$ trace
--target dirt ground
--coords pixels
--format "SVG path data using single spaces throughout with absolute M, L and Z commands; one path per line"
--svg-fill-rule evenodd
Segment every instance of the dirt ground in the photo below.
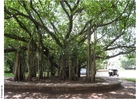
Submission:
M 53 99 L 57 98 L 62 99 L 112 99 L 117 98 L 122 99 L 126 98 L 124 99 L 135 99 L 136 97 L 136 84 L 133 82 L 122 80 L 122 88 L 113 89 L 111 90 L 107 90 L 103 91 L 101 90 L 97 92 L 85 92 L 75 93 L 71 92 L 67 93 L 53 93 L 44 91 L 40 91 L 30 90 L 31 91 L 25 90 L 15 90 L 11 89 L 7 90 L 4 91 L 4 98 L 7 99 L 51 99 L 49 98 Z

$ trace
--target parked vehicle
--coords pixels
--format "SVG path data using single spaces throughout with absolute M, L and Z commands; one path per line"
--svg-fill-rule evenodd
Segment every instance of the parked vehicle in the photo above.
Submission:
M 82 68 L 80 72 L 81 75 L 86 75 L 86 69 L 84 68 Z
M 117 69 L 110 69 L 108 70 L 109 76 L 116 76 L 114 75 L 119 76 L 118 71 Z

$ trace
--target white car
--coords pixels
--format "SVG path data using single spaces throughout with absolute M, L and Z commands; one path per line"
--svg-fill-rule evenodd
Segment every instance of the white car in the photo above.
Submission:
M 80 72 L 81 75 L 86 75 L 86 69 L 84 68 L 82 68 Z

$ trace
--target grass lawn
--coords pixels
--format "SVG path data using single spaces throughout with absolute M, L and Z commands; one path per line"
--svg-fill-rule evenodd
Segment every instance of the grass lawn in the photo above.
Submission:
M 4 77 L 14 77 L 14 74 L 12 73 L 4 73 Z M 28 73 L 25 73 L 25 75 L 26 77 Z
M 13 77 L 15 75 L 12 73 L 4 73 L 4 77 Z
M 122 78 L 125 80 L 133 82 L 136 82 L 136 78 Z

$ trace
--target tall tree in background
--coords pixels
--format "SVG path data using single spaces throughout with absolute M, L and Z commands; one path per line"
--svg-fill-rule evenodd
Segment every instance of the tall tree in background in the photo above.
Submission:
M 91 75 L 89 70 L 87 67 L 87 73 L 90 77 L 90 81 L 95 82 L 96 66 L 96 60 L 101 59 L 107 59 L 123 54 L 130 54 L 135 51 L 135 31 L 134 33 L 135 25 L 135 1 L 131 0 L 124 1 L 116 0 L 107 1 L 105 0 L 43 0 L 23 0 L 25 1 L 17 0 L 14 1 L 12 0 L 4 1 L 4 10 L 5 18 L 4 22 L 5 30 L 4 28 L 5 44 L 5 53 L 17 51 L 19 45 L 24 47 L 24 51 L 27 51 L 28 68 L 29 76 L 30 81 L 33 76 L 34 72 L 35 68 L 37 72 L 36 60 L 34 64 L 33 57 L 38 60 L 39 72 L 39 78 L 42 78 L 43 68 L 45 68 L 41 66 L 47 66 L 48 70 L 50 70 L 53 76 L 57 72 L 60 79 L 66 79 L 67 77 L 71 80 L 74 80 L 78 74 L 78 68 L 81 67 L 87 63 L 87 59 L 86 40 L 90 37 L 92 38 L 89 41 L 91 47 L 91 51 L 89 51 L 88 60 L 91 60 L 90 66 L 92 74 Z M 50 64 L 44 65 L 45 61 Z M 29 65 L 29 60 L 32 60 L 32 61 Z M 34 69 L 30 69 L 34 66 Z

